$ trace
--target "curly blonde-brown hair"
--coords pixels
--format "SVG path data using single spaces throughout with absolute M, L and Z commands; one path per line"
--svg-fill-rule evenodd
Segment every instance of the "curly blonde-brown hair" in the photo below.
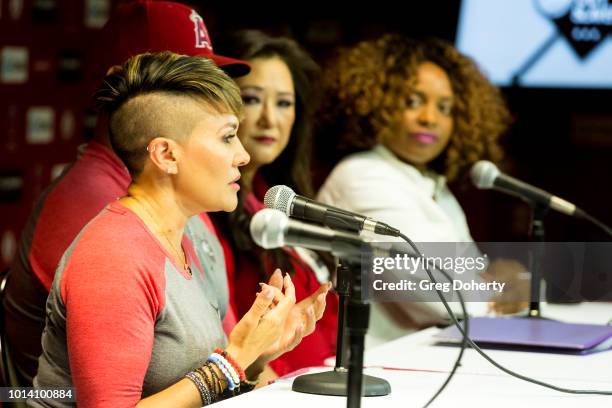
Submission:
M 326 96 L 321 112 L 323 133 L 336 137 L 336 147 L 345 152 L 370 149 L 396 128 L 406 107 L 406 101 L 416 81 L 417 66 L 425 62 L 431 62 L 441 67 L 449 77 L 455 97 L 453 110 L 454 130 L 450 143 L 441 155 L 430 163 L 430 167 L 446 176 L 449 181 L 457 179 L 475 162 L 482 159 L 497 161 L 501 159 L 502 153 L 497 141 L 510 123 L 510 116 L 499 90 L 488 81 L 471 59 L 463 55 L 448 42 L 438 39 L 415 40 L 392 34 L 387 34 L 378 40 L 364 41 L 350 48 L 340 50 L 323 77 Z

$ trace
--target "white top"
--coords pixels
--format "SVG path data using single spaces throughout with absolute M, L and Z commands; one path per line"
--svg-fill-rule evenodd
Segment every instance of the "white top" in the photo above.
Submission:
M 388 224 L 400 230 L 415 242 L 473 242 L 462 208 L 446 185 L 445 178 L 434 173 L 423 174 L 413 166 L 400 160 L 384 146 L 378 145 L 373 149 L 348 156 L 335 167 L 318 194 L 318 200 L 328 204 L 365 215 Z
M 447 186 L 444 177 L 431 172 L 424 175 L 413 166 L 398 159 L 392 152 L 382 145 L 377 145 L 373 149 L 348 156 L 335 167 L 319 192 L 317 199 L 324 203 L 364 215 L 386 223 L 398 229 L 418 244 L 420 242 L 472 242 L 464 212 L 454 196 Z M 401 308 L 402 312 L 398 313 L 399 303 L 392 304 L 372 303 L 370 323 L 367 339 L 367 346 L 373 346 L 396 338 L 411 332 L 416 328 L 446 320 L 447 313 L 441 303 L 431 302 L 405 302 Z M 471 303 L 470 314 L 476 307 L 475 314 L 483 314 L 486 308 L 486 303 Z M 411 322 L 401 318 L 404 314 L 409 314 Z M 453 304 L 453 311 L 460 311 L 458 304 Z M 384 237 L 384 241 L 393 241 L 392 237 Z

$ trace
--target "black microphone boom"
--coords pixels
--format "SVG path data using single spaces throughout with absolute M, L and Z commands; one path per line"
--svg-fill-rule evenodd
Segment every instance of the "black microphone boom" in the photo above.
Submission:
M 264 200 L 265 207 L 279 210 L 288 216 L 318 223 L 333 229 L 352 232 L 358 232 L 365 230 L 373 232 L 380 235 L 393 236 L 399 236 L 400 231 L 384 223 L 372 219 L 368 217 L 331 206 L 326 205 L 296 194 L 291 188 L 283 185 L 277 185 L 269 189 L 266 194 Z
M 474 164 L 471 170 L 471 177 L 474 184 L 477 188 L 484 189 L 493 188 L 519 197 L 532 204 L 538 204 L 547 208 L 551 208 L 564 214 L 585 220 L 600 228 L 612 237 L 612 229 L 599 220 L 569 202 L 540 189 L 502 173 L 492 162 L 482 160 Z
M 488 161 L 482 160 L 474 164 L 471 170 L 471 177 L 475 186 L 480 189 L 487 189 L 492 188 L 518 197 L 532 204 L 540 204 L 547 208 L 551 208 L 567 215 L 579 217 L 583 217 L 583 211 L 578 208 L 573 204 L 549 193 L 543 190 L 516 179 L 501 172 L 496 165 Z

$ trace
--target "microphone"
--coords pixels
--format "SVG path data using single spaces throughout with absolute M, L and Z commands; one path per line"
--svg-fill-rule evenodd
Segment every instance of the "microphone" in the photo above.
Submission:
M 267 208 L 279 210 L 288 216 L 318 223 L 334 229 L 357 233 L 363 230 L 370 231 L 380 235 L 393 236 L 400 236 L 400 231 L 384 223 L 372 219 L 368 217 L 331 206 L 326 205 L 296 194 L 292 189 L 284 185 L 277 185 L 270 188 L 266 193 L 264 199 L 264 203 Z
M 503 173 L 498 169 L 496 165 L 489 161 L 482 160 L 475 163 L 471 170 L 471 179 L 475 186 L 480 189 L 488 189 L 492 188 L 518 197 L 530 203 L 543 205 L 548 208 L 551 208 L 567 215 L 583 218 L 586 214 L 573 204 L 538 188 L 521 181 Z
M 262 209 L 252 217 L 250 224 L 250 232 L 254 242 L 265 249 L 272 249 L 287 246 L 295 246 L 329 252 L 338 257 L 345 259 L 359 262 L 363 251 L 369 245 L 357 235 L 333 230 L 319 226 L 305 223 L 289 218 L 279 210 L 273 209 Z

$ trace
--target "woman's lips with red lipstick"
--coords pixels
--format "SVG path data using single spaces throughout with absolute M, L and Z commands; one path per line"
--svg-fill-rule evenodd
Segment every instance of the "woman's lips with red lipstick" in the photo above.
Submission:
M 417 141 L 423 144 L 431 144 L 435 143 L 438 139 L 438 136 L 434 134 L 429 133 L 417 132 L 418 133 L 413 133 L 412 132 L 411 137 Z
M 261 135 L 263 136 L 257 136 L 253 138 L 256 142 L 267 145 L 272 144 L 276 142 L 276 138 L 269 136 Z

